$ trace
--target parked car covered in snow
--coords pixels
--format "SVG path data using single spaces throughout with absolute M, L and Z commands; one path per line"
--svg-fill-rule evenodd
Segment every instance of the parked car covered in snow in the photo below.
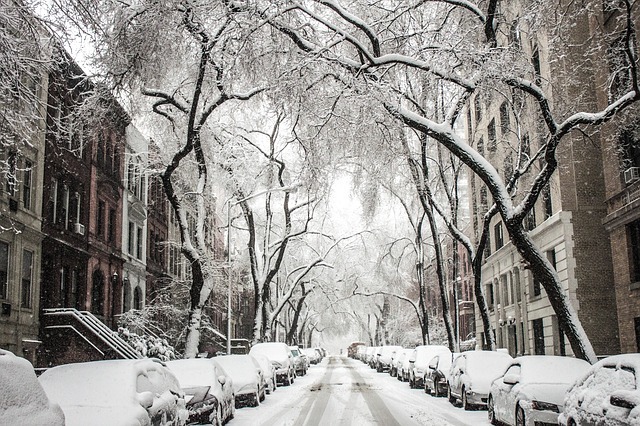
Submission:
M 266 390 L 266 385 L 262 371 L 259 364 L 252 355 L 225 355 L 216 357 L 216 361 L 228 375 L 232 378 L 235 397 L 235 402 L 236 408 L 247 406 L 257 407 L 265 398 Z
M 59 405 L 51 402 L 38 380 L 30 362 L 23 358 L 18 357 L 11 352 L 0 349 L 0 425 L 14 425 L 37 426 L 43 425 L 58 426 L 65 426 L 65 417 Z
M 389 373 L 391 377 L 396 377 L 398 374 L 398 369 L 399 359 L 406 350 L 407 349 L 401 348 L 392 353 L 391 360 L 389 368 Z
M 612 356 L 604 359 L 591 366 L 585 375 L 576 381 L 567 393 L 564 401 L 563 410 L 558 419 L 558 424 L 565 426 L 590 425 L 604 425 L 611 426 L 634 425 L 640 424 L 640 354 L 634 353 Z
M 401 346 L 386 345 L 381 347 L 377 355 L 376 364 L 376 368 L 377 372 L 381 372 L 388 371 L 390 368 L 392 357 L 394 353 L 403 349 Z
M 216 425 L 221 424 L 232 418 L 235 412 L 235 397 L 233 389 L 233 381 L 214 359 L 202 358 L 195 359 L 183 359 L 165 362 L 167 366 L 179 381 L 185 395 L 186 407 L 189 412 L 189 423 L 210 423 Z
M 287 345 L 281 342 L 266 342 L 264 343 L 258 343 L 251 347 L 249 353 L 250 355 L 259 354 L 266 356 L 274 366 L 276 370 L 276 378 L 277 382 L 288 386 L 294 381 L 295 373 L 292 354 Z
M 446 352 L 435 356 L 429 362 L 427 371 L 424 377 L 424 388 L 426 393 L 432 394 L 437 397 L 446 395 L 447 391 L 448 381 L 450 369 L 454 359 L 460 354 L 458 353 L 451 353 L 447 354 Z
M 466 410 L 480 406 L 486 406 L 491 383 L 497 378 L 503 375 L 513 359 L 508 353 L 500 351 L 467 351 L 461 353 L 453 362 L 449 376 L 448 391 L 448 399 L 453 405 L 459 399 L 462 403 L 463 408 Z
M 544 356 L 523 356 L 514 359 L 503 375 L 494 381 L 491 386 L 487 404 L 489 421 L 493 424 L 503 424 L 515 426 L 546 424 L 557 424 L 558 418 L 566 392 L 577 379 L 583 376 L 590 367 L 589 363 L 583 360 L 564 356 Z
M 38 379 L 51 400 L 59 404 L 64 413 L 67 426 L 87 426 L 140 425 L 147 426 L 154 425 L 173 426 L 186 424 L 188 413 L 185 407 L 184 394 L 177 379 L 161 361 L 150 359 L 137 359 L 133 360 L 109 360 L 70 364 L 53 367 L 44 372 Z
M 298 346 L 289 346 L 293 359 L 294 366 L 296 375 L 305 376 L 307 369 L 306 360 L 302 357 Z
M 263 375 L 266 383 L 266 390 L 268 394 L 272 393 L 277 387 L 276 375 L 276 371 L 275 366 L 271 363 L 269 359 L 263 355 L 257 353 L 252 355 L 259 364 L 262 370 Z
M 409 370 L 409 385 L 413 388 L 421 388 L 424 384 L 424 376 L 428 369 L 429 362 L 435 355 L 442 354 L 451 356 L 451 351 L 446 346 L 438 345 L 422 345 L 416 347 L 409 357 L 409 361 L 410 365 Z
M 409 370 L 411 367 L 410 359 L 412 352 L 413 354 L 414 349 L 405 349 L 398 359 L 398 373 L 397 378 L 401 381 L 409 381 Z
M 311 348 L 304 348 L 306 349 L 302 349 L 302 351 L 307 357 L 311 365 L 317 364 L 320 362 L 321 358 L 319 354 L 315 349 Z

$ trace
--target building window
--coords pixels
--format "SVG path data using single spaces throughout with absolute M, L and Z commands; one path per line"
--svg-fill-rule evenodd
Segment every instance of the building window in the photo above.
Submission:
M 27 160 L 25 163 L 25 167 L 23 173 L 23 204 L 24 208 L 30 210 L 32 202 L 31 197 L 32 199 L 32 175 L 33 163 Z
M 487 304 L 489 309 L 492 309 L 494 304 L 494 300 L 493 283 L 491 282 L 487 284 L 487 290 L 486 294 L 487 300 Z
M 526 231 L 530 231 L 534 229 L 536 226 L 536 222 L 535 209 L 533 206 L 531 209 L 526 215 L 524 219 L 524 227 Z
M 58 181 L 55 177 L 51 180 L 50 197 L 51 209 L 50 213 L 49 218 L 52 224 L 56 224 L 58 213 L 57 214 L 58 200 Z
M 136 244 L 136 258 L 140 260 L 142 259 L 142 246 L 143 242 L 142 229 L 143 228 L 137 227 Z
M 15 196 L 16 191 L 17 187 L 17 157 L 16 153 L 10 153 L 7 159 L 6 186 L 6 190 L 10 196 Z
M 142 292 L 139 286 L 135 286 L 137 287 L 134 289 L 133 298 L 133 309 L 139 310 L 142 309 Z
M 34 255 L 33 252 L 27 250 L 23 250 L 22 263 L 21 290 L 21 307 L 26 308 L 31 308 L 32 304 L 32 283 L 33 259 Z
M 503 137 L 509 132 L 510 124 L 509 111 L 508 106 L 506 102 L 503 102 L 500 106 L 500 123 L 501 133 Z
M 537 319 L 532 321 L 532 325 L 534 337 L 534 355 L 545 355 L 544 329 L 543 324 L 543 319 Z
M 99 315 L 103 315 L 104 305 L 104 277 L 101 271 L 98 270 L 93 273 L 92 282 L 92 288 L 91 309 L 93 313 Z
M 490 123 L 489 123 L 487 131 L 488 131 L 488 138 L 487 147 L 489 152 L 494 153 L 497 149 L 496 127 L 495 123 L 495 119 L 491 119 Z
M 108 242 L 112 243 L 115 241 L 116 221 L 116 211 L 115 209 L 111 209 L 109 210 L 108 231 Z
M 133 222 L 129 222 L 128 227 L 128 254 L 133 256 L 134 252 L 135 242 L 134 240 L 135 236 L 135 225 Z
M 554 270 L 557 270 L 557 265 L 555 249 L 551 249 L 546 252 L 546 256 L 548 260 L 551 264 Z
M 9 269 L 8 271 L 9 263 L 9 244 L 0 241 L 0 299 L 8 299 L 8 277 Z
M 541 282 L 536 279 L 536 278 L 532 276 L 532 289 L 531 296 L 532 298 L 537 297 L 541 295 L 542 287 Z
M 544 220 L 548 219 L 549 218 L 553 215 L 553 209 L 551 193 L 549 184 L 547 184 L 543 190 L 542 195 L 543 200 L 544 204 Z
M 629 245 L 628 252 L 629 252 L 630 270 L 630 283 L 640 282 L 640 219 L 627 224 L 627 229 Z
M 618 146 L 618 155 L 620 159 L 621 169 L 621 176 L 626 184 L 631 184 L 637 179 L 633 174 L 628 177 L 624 175 L 625 171 L 633 167 L 640 167 L 640 140 L 636 135 L 637 131 L 633 128 L 628 128 L 620 132 Z
M 104 239 L 105 225 L 105 209 L 106 209 L 104 201 L 99 201 L 98 205 L 97 218 L 97 222 L 96 233 L 98 238 L 103 239 Z
M 496 251 L 500 249 L 504 244 L 503 235 L 503 230 L 502 223 L 498 222 L 494 227 L 495 249 Z

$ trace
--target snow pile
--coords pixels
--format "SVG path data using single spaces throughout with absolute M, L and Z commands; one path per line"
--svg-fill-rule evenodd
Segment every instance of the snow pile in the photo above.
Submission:
M 0 349 L 0 425 L 40 426 L 41 425 L 56 426 L 65 424 L 64 416 L 59 406 L 50 402 L 45 392 L 37 379 L 32 366 L 27 360 L 16 356 L 10 352 Z
M 145 357 L 153 358 L 157 358 L 163 361 L 167 361 L 176 359 L 175 349 L 170 345 L 166 339 L 145 335 L 139 335 L 127 329 L 119 326 L 118 331 L 119 336 L 125 340 L 129 344 L 137 351 Z

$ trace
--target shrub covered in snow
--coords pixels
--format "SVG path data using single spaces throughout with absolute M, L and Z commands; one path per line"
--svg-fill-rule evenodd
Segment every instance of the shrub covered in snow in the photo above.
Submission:
M 123 327 L 118 327 L 118 335 L 121 337 L 135 349 L 145 357 L 153 358 L 157 358 L 163 361 L 167 361 L 176 359 L 176 354 L 174 348 L 170 345 L 166 339 L 147 335 L 139 335 Z

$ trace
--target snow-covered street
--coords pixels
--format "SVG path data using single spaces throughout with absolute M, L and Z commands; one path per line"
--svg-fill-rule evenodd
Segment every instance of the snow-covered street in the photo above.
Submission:
M 258 407 L 237 409 L 235 418 L 228 423 L 233 426 L 254 425 L 440 425 L 489 425 L 486 411 L 473 411 L 465 412 L 462 408 L 454 407 L 444 398 L 435 398 L 427 394 L 421 389 L 410 389 L 406 382 L 401 382 L 387 373 L 378 373 L 361 362 L 341 356 L 331 356 L 326 358 L 319 364 L 310 368 L 306 376 L 297 378 L 294 384 L 288 387 L 280 387 Z

